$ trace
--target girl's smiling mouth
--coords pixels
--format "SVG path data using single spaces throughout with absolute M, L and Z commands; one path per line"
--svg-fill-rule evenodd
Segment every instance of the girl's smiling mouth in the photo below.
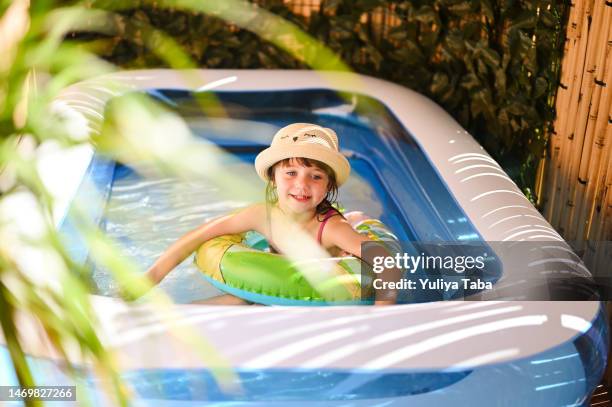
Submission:
M 307 195 L 303 195 L 289 194 L 292 198 L 300 202 L 305 202 L 309 200 L 310 198 L 311 197 Z

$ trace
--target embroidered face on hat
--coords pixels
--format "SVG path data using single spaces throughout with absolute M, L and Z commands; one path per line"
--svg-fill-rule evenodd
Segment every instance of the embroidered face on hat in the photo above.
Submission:
M 292 141 L 294 143 L 316 143 L 328 148 L 338 151 L 338 142 L 336 133 L 331 129 L 313 125 L 307 127 L 293 128 L 297 125 L 302 125 L 302 123 L 296 123 L 281 129 L 277 134 L 273 140 L 272 145 L 282 142 Z

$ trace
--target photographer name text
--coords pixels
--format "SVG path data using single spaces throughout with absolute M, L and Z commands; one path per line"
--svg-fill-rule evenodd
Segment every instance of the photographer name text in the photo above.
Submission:
M 464 289 L 465 290 L 486 290 L 494 288 L 492 282 L 486 281 L 479 279 L 473 279 L 463 278 L 458 281 L 447 281 L 441 278 L 436 279 L 424 278 L 419 278 L 414 280 L 403 278 L 397 281 L 384 281 L 381 277 L 373 280 L 373 289 L 380 290 L 414 290 L 418 289 L 425 290 L 435 290 L 444 291 Z

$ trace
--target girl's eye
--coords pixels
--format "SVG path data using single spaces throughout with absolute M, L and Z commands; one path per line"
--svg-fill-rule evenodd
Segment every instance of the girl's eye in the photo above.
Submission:
M 317 174 L 313 175 L 313 179 L 318 180 L 320 180 L 324 178 L 320 175 L 315 175 Z
M 292 176 L 296 175 L 298 173 L 295 171 L 287 171 L 286 174 Z

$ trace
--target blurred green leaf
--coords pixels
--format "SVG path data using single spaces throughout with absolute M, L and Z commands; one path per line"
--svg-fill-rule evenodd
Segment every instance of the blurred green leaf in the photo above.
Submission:
M 529 29 L 534 28 L 537 21 L 537 17 L 535 13 L 527 11 L 523 11 L 517 18 L 512 20 L 510 24 L 510 30 L 516 30 Z
M 489 66 L 490 68 L 495 69 L 500 65 L 501 59 L 498 53 L 494 50 L 490 48 L 480 46 L 478 49 L 478 52 L 481 57 L 483 62 Z
M 408 39 L 408 33 L 404 27 L 402 26 L 398 26 L 396 27 L 392 27 L 389 32 L 387 39 L 391 41 L 402 41 Z
M 461 79 L 460 84 L 463 88 L 469 91 L 475 88 L 481 87 L 481 83 L 479 78 L 476 74 L 472 73 L 468 73 Z
M 506 74 L 503 69 L 497 69 L 493 72 L 495 72 L 495 88 L 500 98 L 503 98 L 506 94 Z
M 549 11 L 544 8 L 542 8 L 540 12 L 540 22 L 545 26 L 549 28 L 554 28 L 554 26 L 558 23 L 558 19 Z
M 460 16 L 465 15 L 465 14 L 470 12 L 471 10 L 471 3 L 468 1 L 462 1 L 457 3 L 449 5 L 448 4 L 448 9 L 451 13 L 456 14 Z
M 457 58 L 462 58 L 466 50 L 465 44 L 463 38 L 454 32 L 445 37 L 445 42 L 446 46 L 449 51 Z
M 548 83 L 546 79 L 542 77 L 538 77 L 535 82 L 535 84 L 533 98 L 538 98 L 545 94 L 548 88 Z
M 433 77 L 430 87 L 431 92 L 436 95 L 442 94 L 448 88 L 449 84 L 449 79 L 447 74 L 440 72 L 436 72 Z
M 438 20 L 437 15 L 434 9 L 429 5 L 422 5 L 413 15 L 414 19 L 419 22 L 427 24 L 436 23 Z

